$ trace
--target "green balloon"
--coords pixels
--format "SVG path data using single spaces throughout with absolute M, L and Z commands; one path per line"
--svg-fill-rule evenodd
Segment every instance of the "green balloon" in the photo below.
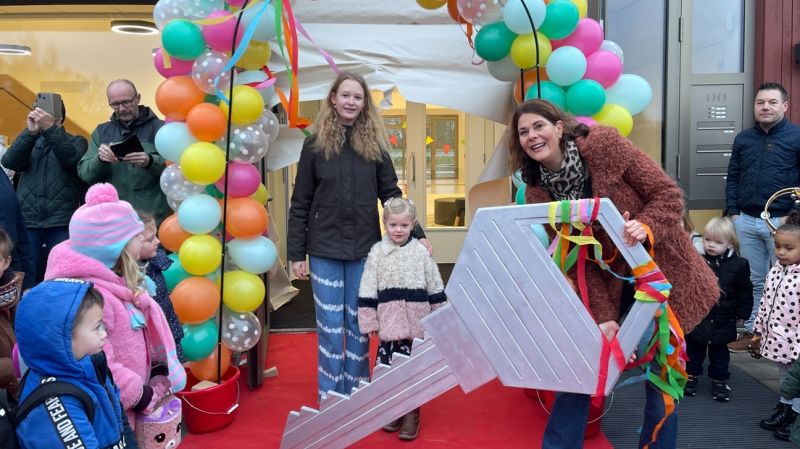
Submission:
M 482 27 L 478 32 L 475 38 L 475 52 L 482 58 L 488 61 L 498 61 L 508 56 L 512 45 L 517 35 L 513 32 L 502 21 L 489 24 Z
M 521 205 L 522 205 L 526 204 L 525 197 L 526 186 L 525 184 L 521 184 L 517 191 L 515 196 L 515 200 L 516 204 Z
M 174 289 L 175 286 L 183 280 L 189 278 L 191 275 L 184 270 L 180 263 L 177 252 L 167 256 L 173 262 L 168 269 L 163 272 L 167 287 L 170 292 Z
M 206 44 L 202 34 L 201 28 L 193 22 L 183 19 L 173 19 L 162 29 L 162 41 L 163 49 L 170 55 L 178 59 L 185 60 L 193 60 L 202 54 L 206 48 Z
M 547 5 L 545 19 L 539 30 L 552 40 L 555 39 L 562 39 L 570 35 L 577 27 L 580 18 L 577 6 L 569 0 L 553 0 Z
M 214 198 L 220 199 L 224 197 L 224 194 L 213 184 L 209 184 L 205 189 L 205 193 L 213 197 Z
M 566 110 L 567 103 L 566 100 L 566 94 L 560 86 L 550 81 L 543 81 L 540 83 L 536 83 L 532 84 L 526 93 L 525 100 L 540 98 L 538 93 L 537 84 L 541 84 L 541 98 L 548 101 L 563 110 Z
M 592 116 L 601 110 L 606 101 L 606 93 L 602 85 L 593 80 L 584 79 L 580 80 L 568 88 L 566 95 L 566 100 L 567 110 L 571 113 L 577 116 Z
M 212 318 L 202 323 L 196 324 L 187 324 L 183 326 L 184 335 L 180 343 L 184 353 L 185 358 L 190 361 L 196 361 L 201 360 L 209 356 L 213 351 L 217 345 L 219 340 L 218 326 L 215 319 Z

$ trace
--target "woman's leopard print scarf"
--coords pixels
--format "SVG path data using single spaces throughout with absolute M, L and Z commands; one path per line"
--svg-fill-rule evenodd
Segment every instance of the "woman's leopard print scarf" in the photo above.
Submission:
M 565 200 L 575 200 L 581 198 L 584 189 L 584 185 L 586 178 L 586 170 L 578 152 L 578 149 L 573 140 L 566 141 L 566 150 L 562 162 L 560 171 L 551 171 L 540 164 L 540 176 L 542 185 L 550 192 L 554 200 L 558 201 Z

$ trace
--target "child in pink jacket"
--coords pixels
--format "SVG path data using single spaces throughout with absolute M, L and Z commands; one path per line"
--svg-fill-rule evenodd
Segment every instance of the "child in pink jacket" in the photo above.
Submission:
M 171 391 L 180 391 L 185 385 L 185 372 L 177 358 L 174 341 L 161 308 L 147 293 L 137 261 L 143 238 L 144 225 L 130 204 L 119 199 L 116 189 L 110 184 L 103 183 L 91 186 L 86 195 L 86 203 L 73 214 L 69 224 L 69 239 L 54 247 L 48 259 L 45 279 L 78 278 L 91 282 L 104 297 L 103 318 L 108 335 L 103 348 L 112 374 L 120 390 L 120 397 L 131 427 L 135 427 L 135 413 L 150 414 L 163 396 Z

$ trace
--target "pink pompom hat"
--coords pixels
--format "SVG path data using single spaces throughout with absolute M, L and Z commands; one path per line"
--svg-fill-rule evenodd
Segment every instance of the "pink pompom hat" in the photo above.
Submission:
M 91 186 L 87 191 L 85 204 L 75 211 L 69 223 L 69 236 L 71 244 L 74 250 L 98 260 L 108 267 L 113 268 L 119 258 L 122 251 L 133 237 L 143 232 L 144 225 L 133 208 L 128 202 L 120 200 L 116 189 L 110 183 L 100 183 Z

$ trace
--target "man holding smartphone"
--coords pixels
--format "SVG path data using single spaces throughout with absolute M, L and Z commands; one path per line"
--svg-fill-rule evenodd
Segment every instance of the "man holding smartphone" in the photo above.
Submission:
M 87 183 L 110 182 L 117 190 L 121 199 L 129 202 L 137 209 L 153 214 L 159 225 L 169 212 L 166 199 L 159 185 L 160 176 L 165 167 L 165 159 L 157 153 L 154 143 L 155 136 L 163 123 L 150 108 L 139 104 L 141 97 L 133 83 L 129 80 L 119 79 L 111 82 L 107 89 L 108 104 L 113 110 L 110 120 L 97 126 L 92 133 L 89 149 L 78 164 L 78 175 Z M 119 157 L 111 147 L 116 143 L 130 140 L 134 135 L 142 148 Z
M 87 148 L 87 141 L 84 137 L 72 135 L 64 130 L 63 125 L 66 110 L 59 94 L 39 94 L 35 105 L 26 118 L 26 127 L 4 154 L 0 161 L 2 165 L 20 174 L 17 196 L 28 234 L 33 268 L 32 273 L 26 273 L 26 286 L 40 281 L 43 276 L 43 267 L 50 249 L 68 238 L 68 224 L 71 216 L 83 200 L 86 185 L 78 178 L 77 165 Z M 58 110 L 48 110 L 54 107 Z

